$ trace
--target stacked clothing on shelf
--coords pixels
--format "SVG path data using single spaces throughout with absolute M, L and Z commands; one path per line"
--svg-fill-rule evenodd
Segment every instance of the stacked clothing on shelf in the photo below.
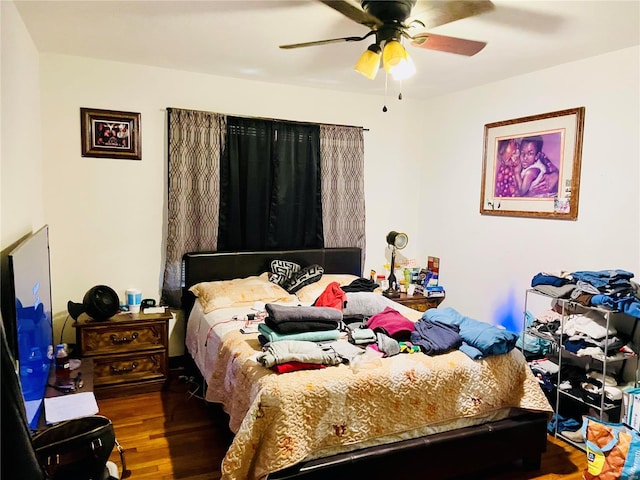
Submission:
M 534 318 L 527 330 L 536 336 L 561 345 L 565 349 L 579 357 L 588 356 L 610 357 L 619 354 L 633 355 L 633 351 L 630 345 L 631 340 L 629 336 L 617 331 L 612 325 L 607 326 L 607 322 L 603 314 L 597 311 L 581 311 L 579 307 L 566 316 L 563 325 L 560 313 L 552 309 L 543 312 Z
M 553 392 L 555 389 L 558 382 L 559 365 L 548 359 L 544 358 L 542 359 L 538 359 L 528 362 L 532 372 L 538 381 L 544 392 Z
M 516 345 L 519 349 L 527 354 L 535 356 L 543 356 L 551 352 L 553 345 L 550 341 L 535 335 L 519 335 Z M 526 319 L 525 327 L 529 331 L 536 322 L 536 318 L 532 313 L 527 311 L 525 314 L 525 321 Z
M 559 389 L 564 391 L 576 398 L 589 405 L 595 406 L 599 406 L 603 400 L 605 408 L 610 408 L 621 403 L 622 395 L 622 390 L 617 387 L 617 381 L 611 376 L 598 371 L 591 371 L 585 372 L 583 368 L 571 365 L 563 365 L 561 373 L 562 382 L 558 386 Z M 604 399 L 601 398 L 604 393 Z
M 563 365 L 562 369 L 554 362 L 548 359 L 530 360 L 529 365 L 534 375 L 538 380 L 543 391 L 554 395 L 556 387 L 574 398 L 590 406 L 599 407 L 603 401 L 605 408 L 611 408 L 621 403 L 622 397 L 622 389 L 618 385 L 617 379 L 600 371 L 590 370 L 586 371 L 581 367 L 573 365 Z M 559 384 L 558 378 L 563 379 Z M 604 399 L 601 398 L 604 393 Z
M 640 285 L 632 280 L 635 274 L 621 269 L 614 269 L 610 270 L 590 271 L 576 271 L 540 272 L 533 277 L 531 286 L 538 291 L 557 298 L 569 299 L 586 306 L 600 306 L 619 311 L 636 318 L 640 318 Z

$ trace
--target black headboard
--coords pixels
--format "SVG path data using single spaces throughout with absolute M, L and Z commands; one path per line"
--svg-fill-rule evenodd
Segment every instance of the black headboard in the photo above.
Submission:
M 342 273 L 362 276 L 361 248 L 327 248 L 323 249 L 285 250 L 236 252 L 190 252 L 183 255 L 183 284 L 182 307 L 188 313 L 193 305 L 194 297 L 188 288 L 200 282 L 209 281 L 229 280 L 236 278 L 243 278 L 254 275 L 259 275 L 270 270 L 270 264 L 273 259 L 288 260 L 304 266 L 317 264 L 323 267 L 325 273 L 336 274 Z

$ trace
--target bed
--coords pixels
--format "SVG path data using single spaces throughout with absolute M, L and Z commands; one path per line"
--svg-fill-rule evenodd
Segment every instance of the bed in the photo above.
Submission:
M 192 252 L 183 256 L 184 291 L 183 305 L 187 311 L 186 348 L 207 385 L 205 400 L 223 405 L 234 438 L 222 462 L 222 479 L 346 478 L 355 474 L 379 478 L 416 470 L 427 473 L 421 478 L 446 478 L 474 473 L 495 465 L 516 462 L 523 468 L 537 469 L 546 446 L 546 431 L 551 408 L 519 350 L 474 361 L 459 350 L 441 355 L 405 354 L 313 370 L 276 373 L 255 360 L 262 350 L 257 333 L 242 333 L 247 315 L 259 309 L 261 300 L 282 305 L 310 305 L 329 283 L 336 281 L 342 286 L 361 276 L 361 250 L 352 248 L 252 252 Z M 304 266 L 316 264 L 324 268 L 321 279 L 292 294 L 279 296 L 268 287 L 259 292 L 273 260 L 284 260 Z M 408 319 L 417 322 L 422 314 L 377 295 L 375 302 L 386 302 Z M 256 281 L 260 288 L 242 286 L 242 293 L 218 290 L 249 279 Z

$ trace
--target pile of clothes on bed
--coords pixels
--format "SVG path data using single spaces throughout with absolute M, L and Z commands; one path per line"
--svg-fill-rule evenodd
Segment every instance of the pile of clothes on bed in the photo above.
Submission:
M 473 359 L 507 353 L 515 347 L 518 335 L 493 325 L 464 316 L 452 308 L 432 309 L 425 312 L 419 320 L 411 321 L 394 308 L 395 303 L 378 294 L 367 292 L 344 292 L 337 283 L 328 285 L 323 293 L 312 306 L 294 306 L 269 303 L 265 304 L 266 318 L 258 327 L 259 337 L 263 350 L 256 358 L 259 363 L 280 373 L 303 369 L 312 369 L 352 362 L 358 355 L 374 351 L 382 357 L 421 352 L 428 355 L 439 355 L 458 349 Z

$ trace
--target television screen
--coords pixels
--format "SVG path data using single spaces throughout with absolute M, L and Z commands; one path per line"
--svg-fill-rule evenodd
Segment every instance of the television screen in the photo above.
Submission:
M 8 255 L 9 274 L 14 303 L 12 322 L 15 332 L 7 332 L 14 335 L 15 342 L 14 355 L 18 364 L 20 383 L 30 428 L 37 428 L 53 357 L 52 303 L 50 281 L 50 263 L 48 233 L 47 225 L 20 242 Z

